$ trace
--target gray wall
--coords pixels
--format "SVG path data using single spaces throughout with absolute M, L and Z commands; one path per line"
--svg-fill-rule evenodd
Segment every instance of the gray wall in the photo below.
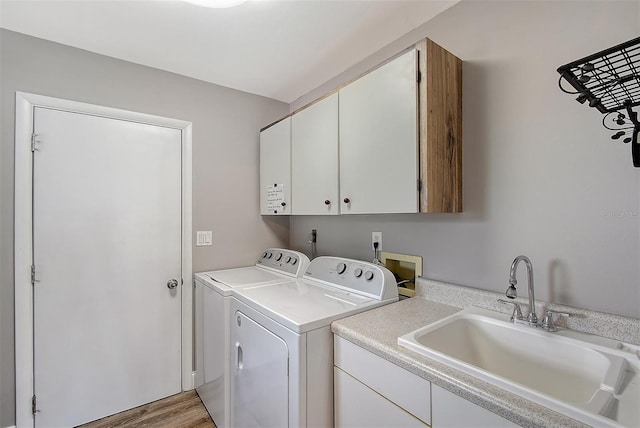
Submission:
M 371 231 L 383 231 L 383 250 L 423 256 L 425 277 L 496 291 L 506 290 L 510 262 L 519 254 L 528 255 L 534 263 L 537 298 L 629 316 L 640 317 L 640 170 L 632 167 L 629 145 L 610 140 L 611 133 L 601 126 L 602 114 L 574 101 L 574 97 L 559 91 L 556 67 L 640 35 L 640 3 L 636 1 L 497 1 L 463 1 L 368 59 L 293 103 L 292 111 L 355 76 L 426 35 L 464 60 L 463 76 L 464 214 L 455 215 L 386 215 L 291 218 L 291 247 L 308 252 L 307 237 L 312 228 L 318 229 L 318 253 L 372 259 Z M 526 285 L 519 286 L 520 296 L 526 296 Z M 523 285 L 526 281 L 524 271 L 519 273 Z
M 258 186 L 258 129 L 288 113 L 288 104 L 99 55 L 4 30 L 0 34 L 1 61 L 0 76 L 1 101 L 0 172 L 1 190 L 0 209 L 0 427 L 14 425 L 13 254 L 13 184 L 14 102 L 15 91 L 22 91 L 191 121 L 193 125 L 193 218 L 194 236 L 196 230 L 213 230 L 213 247 L 193 247 L 193 271 L 252 264 L 261 250 L 269 246 L 288 246 L 289 232 L 287 218 L 260 218 L 259 213 Z
M 253 263 L 259 250 L 270 245 L 288 245 L 289 219 L 258 216 L 258 129 L 344 82 L 422 37 L 429 36 L 464 60 L 464 214 L 455 215 L 402 215 L 326 217 L 291 217 L 291 246 L 308 252 L 306 241 L 311 228 L 318 228 L 318 252 L 369 260 L 371 231 L 383 231 L 383 250 L 423 255 L 425 276 L 495 291 L 504 291 L 510 262 L 521 252 L 533 258 L 539 298 L 623 315 L 640 316 L 640 170 L 632 168 L 628 145 L 612 142 L 600 123 L 601 116 L 557 90 L 557 66 L 636 36 L 640 33 L 640 13 L 638 1 L 574 2 L 504 2 L 464 1 L 289 106 L 279 102 L 2 30 L 0 34 L 0 99 L 2 111 L 0 145 L 0 427 L 14 424 L 13 299 L 13 149 L 14 91 L 23 91 L 193 121 L 194 137 L 193 230 L 213 230 L 213 247 L 194 247 L 194 271 Z

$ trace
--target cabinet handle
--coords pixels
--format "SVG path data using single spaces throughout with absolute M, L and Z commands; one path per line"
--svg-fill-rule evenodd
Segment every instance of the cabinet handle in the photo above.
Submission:
M 348 198 L 344 198 L 343 202 L 347 204 L 348 204 L 350 203 L 350 199 Z
M 284 206 L 282 207 L 286 206 L 286 204 L 283 200 L 283 202 L 281 202 L 281 206 Z
M 331 203 L 331 201 L 329 200 L 325 200 L 324 203 L 326 205 L 330 205 Z

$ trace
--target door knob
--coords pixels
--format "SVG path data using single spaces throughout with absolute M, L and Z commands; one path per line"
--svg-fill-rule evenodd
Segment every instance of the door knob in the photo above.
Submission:
M 169 289 L 173 289 L 177 287 L 178 285 L 178 281 L 176 279 L 172 279 L 167 282 L 167 286 Z

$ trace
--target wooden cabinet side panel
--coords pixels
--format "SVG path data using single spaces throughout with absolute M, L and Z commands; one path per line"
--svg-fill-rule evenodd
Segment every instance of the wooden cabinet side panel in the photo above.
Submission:
M 427 38 L 426 40 L 418 44 L 420 50 L 423 79 L 421 91 L 421 132 L 420 145 L 422 190 L 420 203 L 422 212 L 433 213 L 449 213 L 462 211 L 462 61 L 457 57 Z

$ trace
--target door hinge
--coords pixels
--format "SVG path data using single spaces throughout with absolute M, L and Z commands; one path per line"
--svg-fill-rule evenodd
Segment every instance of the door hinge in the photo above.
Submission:
M 38 135 L 39 134 L 33 133 L 32 132 L 31 141 L 31 151 L 34 152 L 38 150 L 39 149 L 35 145 L 41 141 L 36 139 Z
M 33 395 L 32 398 L 32 414 L 35 415 L 37 411 L 36 408 L 36 395 Z
M 35 285 L 36 281 L 36 278 L 35 265 L 31 265 L 31 281 L 32 285 Z

